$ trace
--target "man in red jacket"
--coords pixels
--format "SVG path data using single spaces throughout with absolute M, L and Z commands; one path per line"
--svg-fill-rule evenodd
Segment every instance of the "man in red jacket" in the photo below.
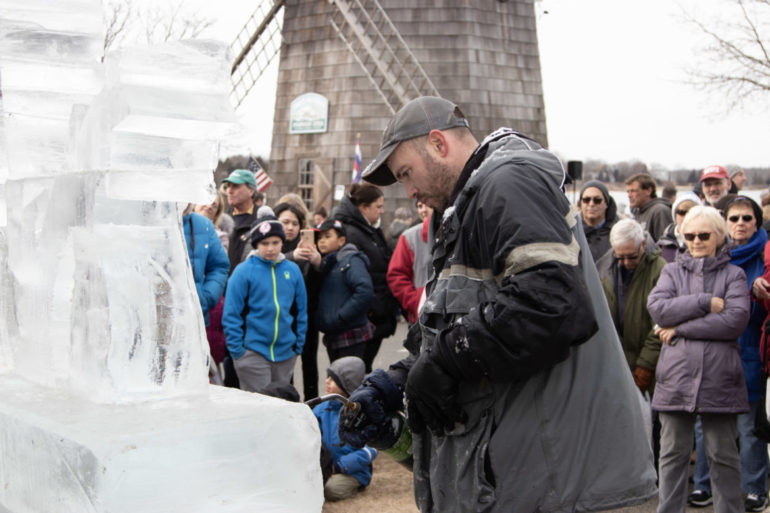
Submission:
M 432 208 L 418 201 L 417 208 L 423 222 L 404 231 L 400 237 L 390 261 L 386 277 L 388 285 L 393 295 L 399 302 L 409 323 L 413 325 L 417 320 L 420 301 L 424 287 L 428 280 L 430 274 L 431 260 L 431 249 L 428 239 L 428 230 Z

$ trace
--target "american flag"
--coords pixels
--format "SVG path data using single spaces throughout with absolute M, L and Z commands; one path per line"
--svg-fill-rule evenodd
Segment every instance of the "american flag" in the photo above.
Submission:
M 361 172 L 362 174 L 361 164 L 362 158 L 360 146 L 360 132 L 356 137 L 355 153 L 353 169 L 352 174 L 352 183 L 359 183 L 361 180 Z
M 250 156 L 248 162 L 248 169 L 253 173 L 254 173 L 257 184 L 257 188 L 258 192 L 263 192 L 266 188 L 272 184 L 272 180 L 253 157 Z

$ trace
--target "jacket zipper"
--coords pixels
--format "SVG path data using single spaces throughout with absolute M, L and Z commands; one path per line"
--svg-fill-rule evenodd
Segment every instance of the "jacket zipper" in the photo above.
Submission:
M 275 265 L 271 265 L 271 270 L 273 286 L 273 296 L 276 307 L 276 313 L 274 325 L 274 336 L 270 348 L 271 361 L 275 362 L 274 350 L 274 346 L 276 342 L 278 334 L 278 324 L 280 312 L 280 308 L 277 296 L 276 280 L 275 273 Z

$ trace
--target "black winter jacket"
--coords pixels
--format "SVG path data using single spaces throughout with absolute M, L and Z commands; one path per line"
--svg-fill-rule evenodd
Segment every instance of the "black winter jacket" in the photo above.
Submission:
M 324 257 L 322 265 L 323 280 L 321 286 L 318 307 L 315 314 L 315 322 L 319 330 L 327 334 L 333 335 L 341 333 L 353 328 L 364 326 L 368 321 L 367 317 L 373 294 L 373 290 L 370 277 L 367 271 L 368 259 L 363 253 L 356 249 L 354 245 L 347 243 L 338 251 Z
M 368 318 L 377 326 L 375 336 L 389 336 L 395 332 L 398 303 L 391 293 L 387 283 L 386 275 L 392 253 L 387 244 L 382 230 L 369 224 L 357 208 L 346 195 L 332 213 L 332 218 L 340 220 L 345 226 L 346 234 L 346 241 L 353 244 L 366 255 L 369 261 L 369 272 L 374 290 L 374 294 Z
M 466 376 L 458 383 L 457 403 L 467 415 L 467 421 L 445 436 L 413 435 L 415 499 L 421 512 L 587 511 L 616 508 L 645 500 L 656 492 L 655 476 L 636 389 L 624 359 L 578 219 L 562 191 L 564 172 L 557 158 L 532 141 L 505 129 L 491 135 L 474 153 L 460 176 L 452 205 L 434 219 L 432 227 L 434 279 L 426 286 L 427 299 L 419 316 L 423 350 L 430 351 L 440 331 L 464 326 L 467 347 L 454 346 L 457 352 L 468 351 L 485 376 L 481 379 Z M 399 386 L 412 369 L 413 356 L 390 368 L 391 379 Z
M 230 275 L 237 265 L 246 259 L 251 249 L 251 242 L 248 236 L 252 224 L 256 219 L 258 207 L 255 205 L 251 214 L 242 214 L 236 215 L 231 212 L 230 214 L 234 222 L 234 226 L 230 236 L 228 252 L 228 256 L 230 261 Z

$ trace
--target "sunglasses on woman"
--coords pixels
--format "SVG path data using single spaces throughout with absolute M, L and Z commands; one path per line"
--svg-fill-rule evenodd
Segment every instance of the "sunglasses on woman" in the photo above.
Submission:
M 734 215 L 728 217 L 728 220 L 733 223 L 737 223 L 741 218 L 744 222 L 750 222 L 754 219 L 754 215 Z
M 687 209 L 677 209 L 675 212 L 677 215 L 684 216 L 688 213 L 689 210 Z
M 597 205 L 603 202 L 603 198 L 601 197 L 584 197 L 582 198 L 581 199 L 582 203 L 586 204 L 587 206 L 592 200 L 594 204 Z
M 683 238 L 684 237 L 686 241 L 694 241 L 696 237 L 700 240 L 702 241 L 706 241 L 710 239 L 711 233 L 712 232 L 704 232 L 700 233 L 687 233 L 683 234 Z

